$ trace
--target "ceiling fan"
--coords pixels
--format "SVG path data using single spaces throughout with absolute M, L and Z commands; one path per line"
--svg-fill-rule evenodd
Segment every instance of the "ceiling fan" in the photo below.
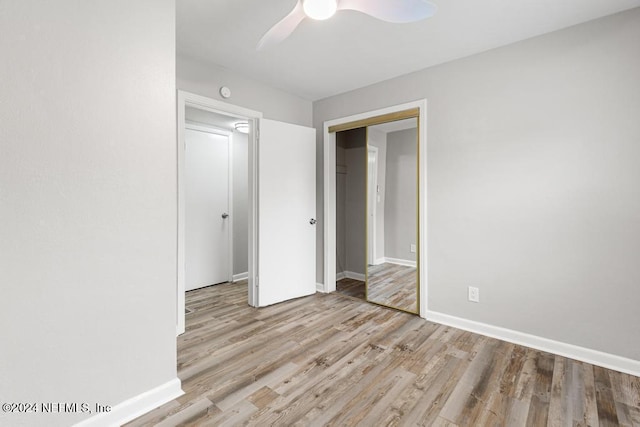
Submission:
M 437 10 L 437 6 L 426 0 L 298 0 L 296 5 L 290 13 L 275 25 L 262 37 L 257 46 L 257 50 L 276 44 L 287 38 L 306 17 L 317 20 L 325 20 L 334 15 L 337 10 L 356 10 L 387 22 L 396 23 L 406 23 L 421 20 L 433 16 Z

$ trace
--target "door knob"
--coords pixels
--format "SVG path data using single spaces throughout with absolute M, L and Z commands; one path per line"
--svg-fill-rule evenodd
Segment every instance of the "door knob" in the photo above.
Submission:
M 225 219 L 229 217 L 229 215 L 227 213 L 223 213 L 222 216 L 223 219 Z
M 311 225 L 315 225 L 317 222 L 315 219 L 311 218 L 309 222 Z

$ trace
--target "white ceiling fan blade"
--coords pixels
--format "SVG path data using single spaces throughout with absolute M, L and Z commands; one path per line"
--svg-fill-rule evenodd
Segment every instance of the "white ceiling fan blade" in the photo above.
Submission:
M 433 16 L 437 10 L 437 6 L 429 1 L 423 0 L 340 0 L 338 4 L 338 10 L 354 10 L 359 11 L 384 21 L 394 23 L 405 23 L 417 21 Z
M 272 27 L 261 39 L 258 44 L 256 49 L 260 50 L 271 45 L 277 44 L 287 38 L 295 29 L 306 16 L 303 9 L 302 0 L 298 0 L 297 4 L 291 12 L 284 18 Z

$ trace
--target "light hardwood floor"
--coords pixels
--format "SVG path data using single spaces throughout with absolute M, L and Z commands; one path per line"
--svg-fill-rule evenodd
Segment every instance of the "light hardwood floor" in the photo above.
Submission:
M 338 294 L 319 294 L 260 309 L 248 307 L 246 282 L 213 286 L 187 293 L 186 333 L 178 339 L 178 371 L 185 395 L 131 422 L 130 426 L 234 426 L 241 425 L 264 426 L 407 426 L 418 425 L 451 426 L 640 426 L 640 378 L 627 375 L 426 321 L 416 316 L 377 306 Z
M 414 267 L 410 267 L 387 263 L 368 267 L 368 300 L 388 306 L 415 313 L 418 313 L 417 269 Z
M 336 282 L 336 291 L 341 294 L 366 301 L 365 288 L 365 282 L 363 281 L 348 278 L 344 278 Z
M 370 301 L 409 312 L 418 313 L 418 309 L 417 272 L 416 268 L 387 263 L 369 267 L 368 277 L 369 281 L 368 296 Z M 364 300 L 366 300 L 365 289 L 365 282 L 353 279 L 345 278 L 336 282 L 336 290 L 341 294 Z

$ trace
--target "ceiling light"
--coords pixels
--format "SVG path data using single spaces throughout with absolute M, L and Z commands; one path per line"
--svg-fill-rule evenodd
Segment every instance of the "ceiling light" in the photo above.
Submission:
M 249 132 L 249 126 L 248 122 L 236 122 L 234 126 L 236 131 L 237 131 L 244 134 L 248 134 Z
M 276 44 L 287 38 L 304 19 L 309 18 L 317 20 L 325 20 L 331 17 L 337 10 L 338 1 L 340 1 L 340 10 L 355 10 L 386 22 L 397 23 L 406 23 L 418 21 L 433 16 L 437 10 L 436 5 L 427 0 L 297 0 L 291 12 L 268 30 L 258 43 L 257 50 Z
M 305 14 L 309 17 L 316 20 L 324 20 L 329 18 L 334 15 L 337 9 L 337 0 L 304 0 L 303 7 Z

